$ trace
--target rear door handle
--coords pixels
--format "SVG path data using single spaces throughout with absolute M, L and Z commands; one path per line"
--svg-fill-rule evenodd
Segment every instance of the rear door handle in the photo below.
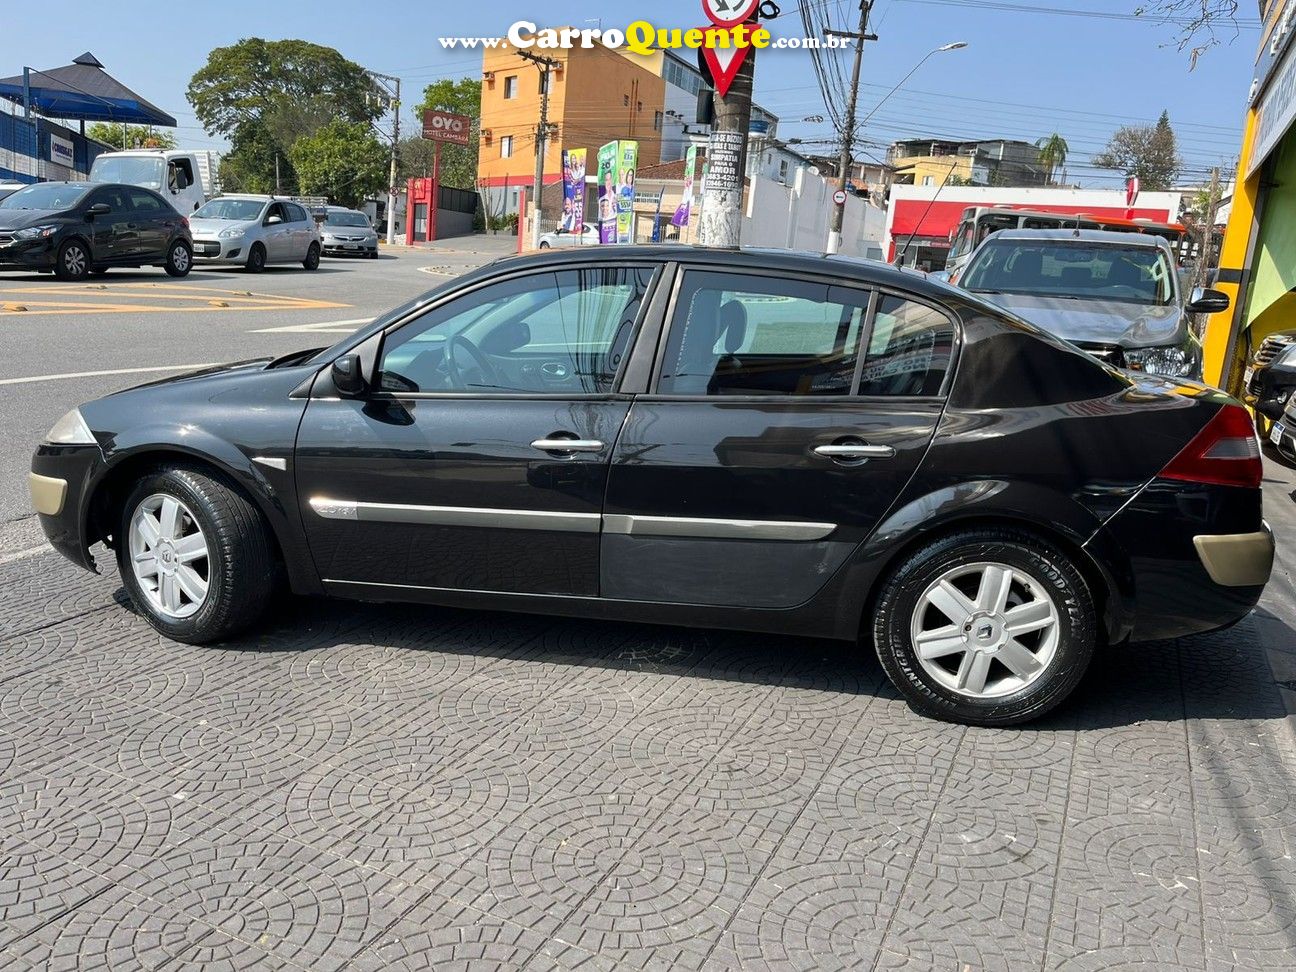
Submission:
M 540 438 L 531 443 L 533 448 L 547 452 L 598 452 L 604 448 L 604 443 L 598 440 L 593 440 L 570 438 Z
M 813 451 L 816 455 L 836 460 L 846 460 L 887 459 L 894 458 L 896 451 L 892 446 L 861 444 L 832 444 L 815 447 Z

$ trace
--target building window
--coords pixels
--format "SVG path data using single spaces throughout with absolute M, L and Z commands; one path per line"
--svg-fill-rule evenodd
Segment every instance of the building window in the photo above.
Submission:
M 933 176 L 924 176 L 921 184 L 924 186 L 931 186 L 935 184 Z
M 513 136 L 509 135 L 501 137 L 500 144 L 500 158 L 506 158 L 511 157 L 513 150 Z
M 504 79 L 504 98 L 507 100 L 515 99 L 517 96 L 518 77 L 516 75 L 508 76 Z
M 636 112 L 643 112 L 643 105 L 642 101 L 638 101 L 636 107 Z
M 779 179 L 786 179 L 789 169 L 788 161 L 785 159 L 780 161 L 779 166 Z
M 630 98 L 629 94 L 623 94 L 623 106 L 630 106 Z
M 661 131 L 663 120 L 663 113 L 660 111 L 654 111 L 653 128 L 654 131 Z

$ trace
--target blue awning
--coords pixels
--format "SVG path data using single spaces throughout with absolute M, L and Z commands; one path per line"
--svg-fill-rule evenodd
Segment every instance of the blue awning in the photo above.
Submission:
M 91 121 L 102 121 L 172 127 L 177 125 L 176 119 L 123 85 L 104 71 L 103 65 L 87 51 L 69 65 L 47 71 L 30 70 L 30 100 L 32 109 L 47 117 Z M 14 77 L 0 79 L 0 97 L 22 105 L 24 101 L 24 77 L 20 74 Z

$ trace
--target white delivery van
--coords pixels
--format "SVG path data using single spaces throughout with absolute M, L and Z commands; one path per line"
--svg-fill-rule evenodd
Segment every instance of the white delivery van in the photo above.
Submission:
M 180 214 L 189 216 L 207 200 L 206 188 L 203 183 L 197 152 L 182 150 L 141 149 L 102 153 L 93 161 L 89 177 L 90 182 L 138 185 L 155 190 L 168 199 Z

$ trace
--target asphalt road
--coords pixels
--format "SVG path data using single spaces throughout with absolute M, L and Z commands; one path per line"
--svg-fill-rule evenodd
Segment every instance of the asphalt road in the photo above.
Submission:
M 1018 730 L 971 730 L 914 717 L 886 682 L 875 660 L 851 646 L 781 637 L 287 598 L 264 630 L 227 644 L 196 649 L 163 640 L 130 610 L 114 572 L 92 577 L 46 549 L 22 547 L 22 504 L 0 537 L 0 968 L 224 968 L 831 969 L 1289 969 L 1296 966 L 1296 737 L 1289 712 L 1296 710 L 1296 472 L 1268 461 L 1265 511 L 1280 539 L 1279 566 L 1258 610 L 1233 630 L 1099 654 L 1074 698 L 1044 721 Z M 310 277 L 213 275 L 222 286 L 346 307 L 0 316 L 0 327 L 22 329 L 5 376 L 207 362 L 322 343 L 308 332 L 264 329 L 369 316 L 428 286 L 420 266 L 470 265 L 486 253 L 417 253 Z M 0 385 L 2 420 L 16 444 L 3 453 L 3 484 L 20 484 L 29 446 L 71 404 L 137 378 L 113 375 Z

